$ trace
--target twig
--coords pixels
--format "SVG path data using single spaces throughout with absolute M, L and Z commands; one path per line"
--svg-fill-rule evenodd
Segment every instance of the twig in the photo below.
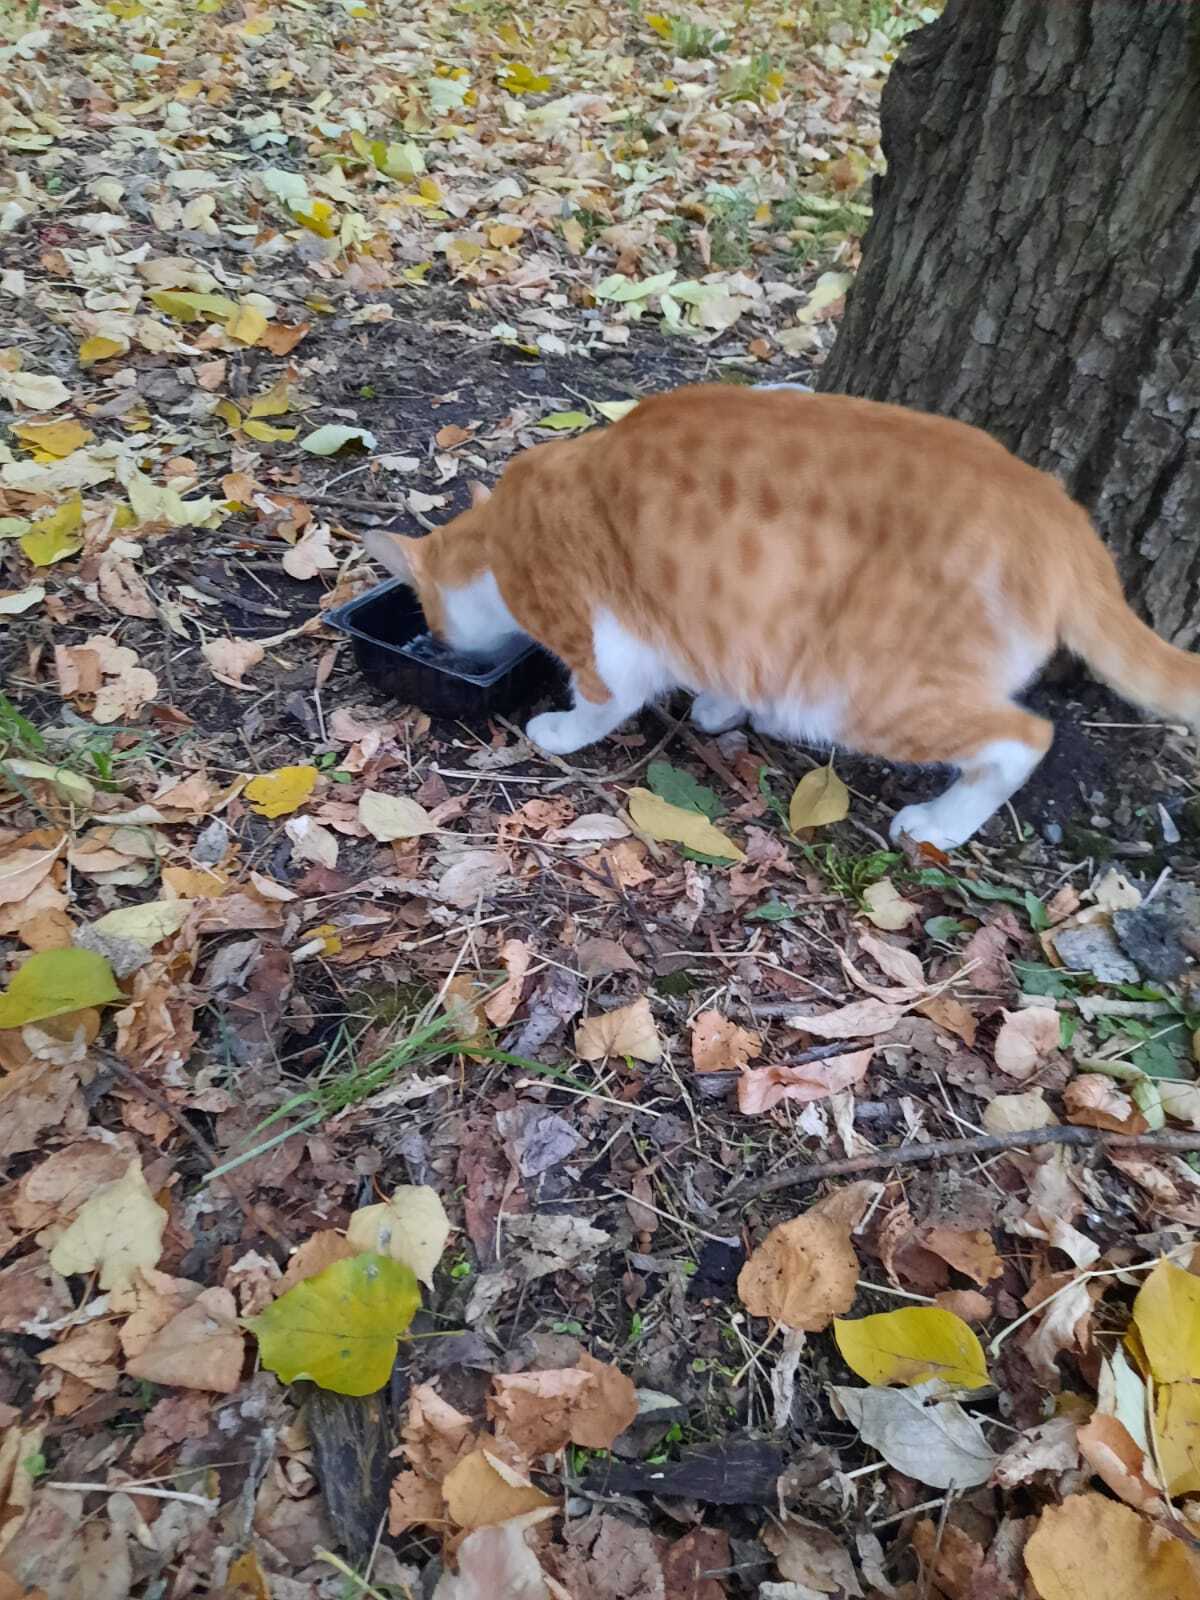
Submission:
M 137 1482 L 111 1484 L 88 1482 L 51 1481 L 44 1486 L 48 1489 L 61 1492 L 102 1493 L 107 1494 L 120 1493 L 171 1501 L 197 1506 L 210 1511 L 218 1507 L 218 1500 L 190 1492 L 155 1488 Z
M 827 1161 L 790 1168 L 756 1184 L 735 1188 L 727 1198 L 740 1205 L 747 1199 L 832 1176 L 863 1172 L 898 1165 L 918 1164 L 955 1156 L 1024 1149 L 1049 1144 L 1105 1149 L 1109 1147 L 1179 1151 L 1200 1150 L 1200 1130 L 1150 1132 L 1126 1135 L 1084 1126 L 1055 1126 L 1024 1131 L 968 1137 L 897 1146 L 864 1156 Z
M 760 798 L 753 789 L 735 774 L 682 719 L 677 719 L 657 704 L 652 709 L 661 721 L 669 725 L 673 736 L 677 736 L 706 767 L 729 787 L 748 799 Z

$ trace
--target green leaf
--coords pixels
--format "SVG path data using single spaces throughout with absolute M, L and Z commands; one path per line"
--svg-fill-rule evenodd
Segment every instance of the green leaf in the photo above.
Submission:
M 911 1386 L 936 1377 L 951 1386 L 980 1389 L 990 1382 L 980 1341 L 966 1323 L 955 1314 L 936 1307 L 912 1307 L 857 1319 L 835 1319 L 833 1326 L 837 1345 L 849 1368 L 870 1385 L 896 1384 Z
M 587 413 L 577 410 L 549 414 L 541 418 L 534 426 L 539 429 L 563 432 L 582 430 L 593 426 L 593 420 Z
M 0 1028 L 11 1028 L 123 999 L 108 961 L 98 953 L 80 948 L 61 948 L 36 952 L 14 973 L 6 993 L 0 996 Z
M 1047 964 L 1013 961 L 1013 969 L 1021 991 L 1026 994 L 1047 996 L 1055 998 L 1070 998 L 1079 992 L 1080 985 L 1078 975 L 1068 975 Z
M 238 309 L 237 303 L 225 296 L 212 293 L 184 290 L 155 289 L 151 291 L 149 298 L 156 307 L 168 315 L 186 322 L 205 320 L 224 321 L 235 315 Z
M 1050 925 L 1049 917 L 1042 901 L 1030 891 L 1026 891 L 1024 895 L 1024 904 L 1030 923 L 1031 929 L 1035 932 L 1045 931 Z
M 795 909 L 784 902 L 776 900 L 771 900 L 758 907 L 746 914 L 744 920 L 761 920 L 771 922 L 779 922 L 795 919 L 797 914 Z
M 930 938 L 940 941 L 947 941 L 966 931 L 966 925 L 956 918 L 944 915 L 931 917 L 924 922 L 924 930 Z
M 374 450 L 377 445 L 376 436 L 368 430 L 345 425 L 327 424 L 316 429 L 300 442 L 300 448 L 311 454 L 326 456 L 334 454 L 351 442 L 369 450 Z
M 366 1253 L 338 1261 L 317 1275 L 302 1281 L 259 1314 L 244 1323 L 257 1336 L 262 1364 L 285 1382 L 307 1379 L 332 1392 L 355 1396 L 372 1394 L 388 1383 L 400 1337 L 409 1327 L 421 1300 L 417 1280 L 411 1268 L 381 1255 Z
M 694 811 L 713 821 L 725 813 L 726 808 L 713 790 L 697 782 L 688 772 L 665 761 L 656 761 L 649 764 L 646 773 L 648 787 L 666 801 L 683 809 Z

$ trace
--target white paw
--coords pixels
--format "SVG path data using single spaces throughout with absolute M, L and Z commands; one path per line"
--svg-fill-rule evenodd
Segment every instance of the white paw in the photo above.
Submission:
M 962 832 L 955 828 L 945 814 L 938 811 L 936 801 L 928 804 L 911 805 L 900 810 L 893 819 L 888 833 L 894 843 L 902 833 L 914 841 L 927 843 L 945 852 L 963 844 L 973 830 Z
M 726 697 L 705 692 L 696 695 L 692 704 L 690 716 L 693 723 L 705 732 L 715 734 L 724 732 L 741 725 L 746 719 L 747 711 L 737 703 Z
M 536 715 L 525 725 L 525 734 L 533 744 L 550 753 L 565 755 L 575 752 L 593 741 L 593 737 L 581 724 L 572 712 L 550 712 Z

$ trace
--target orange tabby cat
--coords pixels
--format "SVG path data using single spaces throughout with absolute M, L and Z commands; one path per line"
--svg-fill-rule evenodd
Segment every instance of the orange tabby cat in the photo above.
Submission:
M 425 539 L 367 534 L 370 553 L 416 588 L 431 628 L 457 649 L 487 652 L 519 630 L 559 657 L 573 673 L 574 709 L 534 716 L 526 734 L 545 750 L 565 755 L 606 736 L 650 700 L 679 685 L 696 692 L 692 718 L 705 731 L 723 731 L 750 716 L 762 730 L 801 741 L 842 745 L 901 763 L 953 763 L 962 774 L 938 799 L 900 811 L 891 830 L 949 849 L 966 841 L 1025 781 L 1052 741 L 1052 725 L 1013 701 L 1060 643 L 1079 654 L 1103 680 L 1140 705 L 1193 725 L 1200 723 L 1200 659 L 1164 643 L 1128 609 L 1114 565 L 1083 511 L 1051 477 L 1023 463 L 982 431 L 944 418 L 838 395 L 704 385 L 651 397 L 612 427 L 534 448 L 511 460 L 493 493 Z

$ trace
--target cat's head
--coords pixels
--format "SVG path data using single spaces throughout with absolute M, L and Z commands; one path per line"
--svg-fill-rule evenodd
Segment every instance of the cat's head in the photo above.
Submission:
M 485 529 L 478 514 L 491 492 L 481 485 L 471 485 L 471 509 L 424 537 L 407 537 L 375 529 L 363 531 L 362 542 L 369 554 L 392 575 L 399 578 L 415 592 L 431 633 L 457 651 L 485 655 L 516 629 L 503 605 L 490 572 Z

